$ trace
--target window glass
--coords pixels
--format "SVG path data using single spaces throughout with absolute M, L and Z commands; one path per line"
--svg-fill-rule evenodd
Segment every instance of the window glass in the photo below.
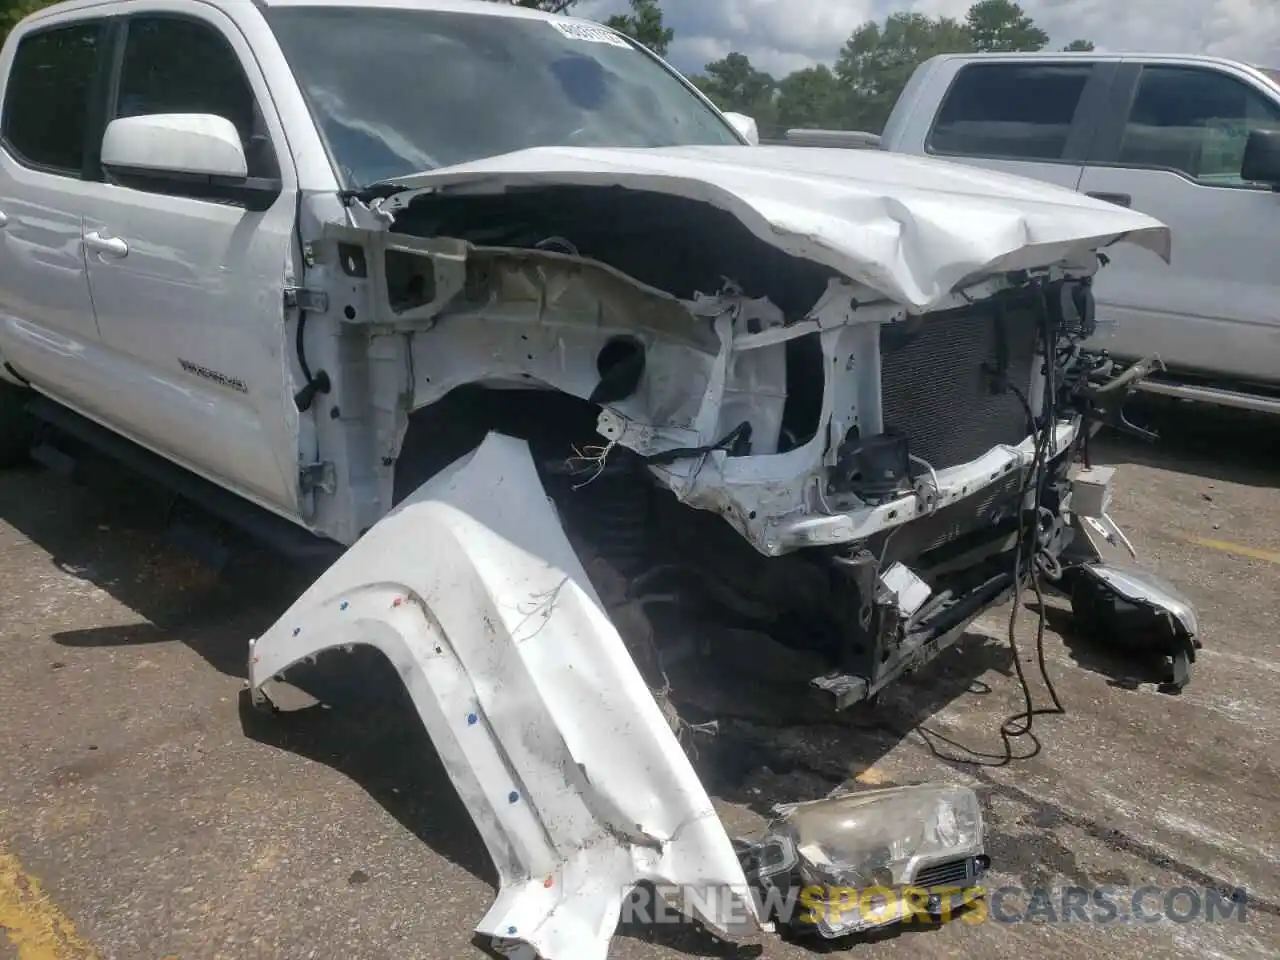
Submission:
M 469 11 L 321 6 L 268 6 L 265 14 L 304 93 L 345 185 L 352 187 L 537 146 L 636 147 L 708 144 L 742 145 L 732 129 L 669 69 L 610 30 L 581 23 Z
M 246 153 L 250 176 L 278 176 L 272 151 L 251 87 L 237 55 L 225 38 L 211 25 L 184 18 L 157 16 L 132 18 L 129 22 L 115 115 L 119 117 L 169 113 L 205 113 L 224 117 L 236 127 Z
M 1124 165 L 1157 167 L 1178 170 L 1209 184 L 1244 185 L 1240 175 L 1246 143 L 1251 130 L 1280 128 L 1280 110 L 1271 100 L 1237 79 L 1215 71 L 1192 68 L 1154 66 L 1143 69 L 1122 140 L 1118 161 Z
M 941 107 L 930 136 L 929 147 L 938 153 L 1037 160 L 1062 160 L 1072 120 L 1093 68 L 1092 64 L 1038 64 L 1004 63 L 967 65 L 960 70 Z
M 52 28 L 25 36 L 18 44 L 7 85 L 2 125 L 4 141 L 19 158 L 30 164 L 79 175 L 83 163 L 89 93 L 96 66 L 96 54 L 100 38 L 100 23 L 95 21 Z

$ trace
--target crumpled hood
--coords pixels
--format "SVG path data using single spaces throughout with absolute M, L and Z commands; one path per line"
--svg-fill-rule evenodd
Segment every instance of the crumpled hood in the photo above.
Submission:
M 1084 258 L 1089 251 L 1122 240 L 1136 242 L 1168 261 L 1170 248 L 1169 229 L 1146 215 L 1049 184 L 943 161 L 878 151 L 831 148 L 702 146 L 667 148 L 535 148 L 392 180 L 407 191 L 390 198 L 388 210 L 400 209 L 420 192 L 459 186 L 481 191 L 544 185 L 614 186 L 681 196 L 709 203 L 733 214 L 759 238 L 795 256 L 817 262 L 917 310 L 926 311 L 946 299 L 956 285 L 989 275 Z

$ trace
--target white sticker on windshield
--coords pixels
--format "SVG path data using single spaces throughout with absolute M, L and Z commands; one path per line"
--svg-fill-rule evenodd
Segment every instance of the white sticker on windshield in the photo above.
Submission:
M 607 44 L 627 49 L 631 46 L 627 41 L 611 30 L 605 28 L 583 23 L 549 21 L 554 28 L 567 38 L 581 41 Z

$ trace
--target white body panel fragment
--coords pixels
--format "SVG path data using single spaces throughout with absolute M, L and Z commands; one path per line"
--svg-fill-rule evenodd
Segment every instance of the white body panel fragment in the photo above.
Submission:
M 759 930 L 759 921 L 735 852 L 704 790 L 575 556 L 545 495 L 525 442 L 493 434 L 473 454 L 439 474 L 367 533 L 251 647 L 250 682 L 253 689 L 302 659 L 358 642 L 378 647 L 397 668 L 459 793 L 470 810 L 498 871 L 501 887 L 497 901 L 477 927 L 482 934 L 526 942 L 547 960 L 604 960 L 624 895 L 640 880 L 689 885 L 705 892 L 706 924 L 726 934 Z

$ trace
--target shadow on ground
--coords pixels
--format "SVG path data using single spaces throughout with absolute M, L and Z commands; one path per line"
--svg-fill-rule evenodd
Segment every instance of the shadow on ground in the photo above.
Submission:
M 1104 429 L 1090 445 L 1094 464 L 1137 464 L 1217 481 L 1274 489 L 1280 482 L 1280 425 L 1273 416 L 1152 396 L 1131 398 L 1125 410 L 1132 423 L 1158 432 L 1160 439 L 1150 442 Z
M 1094 639 L 1082 635 L 1073 623 L 1073 618 L 1069 610 L 1049 605 L 1046 609 L 1047 627 L 1060 636 L 1068 654 L 1074 663 L 1082 669 L 1104 677 L 1108 685 L 1118 689 L 1133 691 L 1146 686 L 1164 693 L 1175 694 L 1179 692 L 1172 685 L 1172 671 L 1168 657 L 1162 654 L 1142 651 L 1109 649 Z
M 968 633 L 917 673 L 903 678 L 885 690 L 877 700 L 837 714 L 804 685 L 788 686 L 751 677 L 731 666 L 705 672 L 696 693 L 701 713 L 719 723 L 720 735 L 699 745 L 694 764 L 711 793 L 743 804 L 768 819 L 774 804 L 819 798 L 868 770 L 905 738 L 916 734 L 936 712 L 961 698 L 990 696 L 991 688 L 979 678 L 992 671 L 1004 677 L 1012 677 L 1012 659 L 1008 644 L 977 633 Z
M 177 640 L 186 644 L 222 673 L 243 678 L 248 640 L 277 617 L 316 572 L 289 567 L 209 519 L 174 500 L 170 494 L 116 465 L 90 460 L 81 464 L 79 482 L 34 468 L 5 473 L 0 518 L 51 555 L 52 563 L 67 575 L 96 585 L 138 616 L 136 622 L 60 632 L 52 639 L 67 647 L 138 647 Z M 200 530 L 203 541 L 227 552 L 229 559 L 220 572 L 174 542 L 172 531 Z
M 289 673 L 289 683 L 320 699 L 317 705 L 286 712 L 254 707 L 246 690 L 240 697 L 240 721 L 246 737 L 332 767 L 356 783 L 421 841 L 464 870 L 496 887 L 496 874 L 468 812 L 455 791 L 402 682 L 386 658 L 370 648 L 356 648 L 350 653 L 335 653 L 322 658 L 314 665 L 297 667 Z

